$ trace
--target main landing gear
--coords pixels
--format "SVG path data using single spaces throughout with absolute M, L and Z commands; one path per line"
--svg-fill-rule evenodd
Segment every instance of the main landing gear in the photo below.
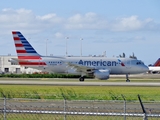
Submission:
M 84 76 L 81 76 L 79 79 L 79 81 L 83 82 L 84 80 Z
M 126 76 L 126 82 L 130 82 L 128 75 L 127 73 Z

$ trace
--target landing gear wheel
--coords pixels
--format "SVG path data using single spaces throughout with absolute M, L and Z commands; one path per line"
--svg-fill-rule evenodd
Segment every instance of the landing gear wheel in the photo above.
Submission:
M 126 82 L 130 82 L 128 75 L 127 73 L 126 76 Z
M 84 81 L 84 77 L 80 77 L 79 80 L 79 81 L 83 82 Z
M 126 82 L 130 82 L 129 78 L 128 80 L 127 78 Z

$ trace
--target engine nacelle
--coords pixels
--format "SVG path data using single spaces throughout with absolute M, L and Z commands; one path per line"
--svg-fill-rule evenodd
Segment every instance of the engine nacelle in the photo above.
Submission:
M 109 79 L 110 71 L 106 69 L 101 69 L 103 70 L 97 70 L 94 72 L 94 76 L 99 79 L 104 80 L 105 80 Z

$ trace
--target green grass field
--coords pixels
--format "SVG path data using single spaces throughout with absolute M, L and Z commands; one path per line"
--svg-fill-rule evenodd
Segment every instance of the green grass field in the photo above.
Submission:
M 48 114 L 25 114 L 19 113 L 21 114 L 7 114 L 7 120 L 64 120 L 64 115 L 60 115 Z M 124 116 L 98 116 L 94 115 L 96 116 L 83 115 L 79 116 L 81 115 L 66 115 L 66 119 L 69 120 L 124 120 Z M 142 120 L 142 117 L 126 117 L 127 120 Z M 156 118 L 152 118 L 151 120 L 157 120 Z M 2 116 L 2 118 L 0 117 L 2 120 L 3 118 Z
M 148 101 L 146 102 L 153 101 L 160 101 L 160 87 L 147 87 L 137 86 L 139 87 L 131 86 L 65 86 L 43 85 L 0 85 L 0 96 L 3 97 L 3 93 L 7 98 L 21 98 L 42 99 L 48 99 L 57 100 L 67 98 L 65 99 L 72 100 L 123 100 L 122 95 L 124 95 L 127 101 L 135 100 L 138 101 L 138 94 L 140 95 L 143 102 Z M 7 120 L 29 120 L 42 119 L 46 119 L 50 120 L 53 119 L 58 120 L 62 120 L 64 119 L 64 115 L 42 114 L 21 114 L 23 113 L 18 114 L 12 113 L 14 114 L 7 114 Z M 84 120 L 93 119 L 100 120 L 104 119 L 115 120 L 115 119 L 122 120 L 125 118 L 122 116 L 86 116 L 88 115 L 81 116 L 77 115 L 75 116 L 71 115 L 67 115 L 66 119 L 75 120 L 79 120 L 83 119 Z M 53 79 L 44 78 L 40 79 L 26 79 L 30 81 L 34 80 L 38 82 L 47 81 L 59 81 L 64 82 L 68 81 L 70 82 L 75 81 L 75 79 Z M 160 80 L 158 79 L 138 79 L 132 78 L 131 81 L 134 82 L 159 82 Z M 124 78 L 116 78 L 105 81 L 100 81 L 103 82 L 124 82 Z M 127 117 L 127 120 L 138 120 L 142 119 L 142 117 Z M 90 79 L 85 81 L 89 82 L 99 82 L 99 80 L 92 80 L 91 81 Z M 3 114 L 1 114 L 0 119 L 3 119 Z M 159 118 L 153 118 L 153 117 L 150 119 L 155 120 Z M 24 79 L 20 78 L 22 79 L 17 79 L 21 81 L 25 80 Z M 10 79 L 6 79 L 6 81 L 8 80 Z M 76 80 L 78 82 L 79 82 L 77 79 Z
M 122 96 L 121 95 L 123 94 L 125 96 L 126 100 L 138 100 L 137 94 L 138 95 L 139 94 L 141 96 L 142 100 L 149 101 L 160 101 L 160 87 L 134 87 L 128 86 L 130 87 L 124 86 L 59 86 L 31 85 L 0 85 L 1 98 L 3 93 L 7 98 L 24 98 L 43 99 L 63 99 L 63 97 L 70 100 L 123 100 Z
M 122 95 L 122 94 L 125 96 L 126 100 L 138 100 L 137 94 L 138 95 L 139 94 L 140 95 L 142 100 L 147 101 L 160 101 L 160 87 L 155 87 L 147 86 L 149 87 L 135 86 L 64 86 L 44 85 L 0 85 L 0 96 L 3 97 L 3 93 L 7 98 L 23 98 L 44 99 L 56 99 L 54 100 L 60 99 L 64 99 L 64 96 L 66 99 L 73 100 L 123 100 Z M 73 79 L 65 78 L 67 79 L 61 78 L 58 79 L 48 78 L 0 78 L 0 80 L 6 80 L 4 81 L 10 80 L 29 81 L 44 82 L 42 81 L 65 82 L 79 82 L 78 79 Z M 132 78 L 134 77 L 130 78 L 131 82 L 160 82 L 160 81 L 159 77 L 149 78 Z M 125 78 L 121 77 L 122 78 L 110 78 L 110 79 L 106 81 L 107 80 L 102 81 L 93 79 L 86 79 L 86 82 L 125 82 Z

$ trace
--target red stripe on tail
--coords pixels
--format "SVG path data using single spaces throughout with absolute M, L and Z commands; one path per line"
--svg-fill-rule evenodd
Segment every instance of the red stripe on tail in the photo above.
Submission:
M 14 37 L 15 42 L 16 40 L 20 40 L 20 38 L 18 37 Z
M 42 58 L 39 56 L 18 56 L 18 59 L 34 59 L 37 60 L 35 59 L 39 60 Z
M 16 50 L 18 54 L 19 53 L 26 53 L 26 50 Z
M 17 34 L 17 32 L 13 31 L 12 30 L 12 34 Z
M 16 47 L 23 47 L 23 45 L 21 44 L 15 44 Z

